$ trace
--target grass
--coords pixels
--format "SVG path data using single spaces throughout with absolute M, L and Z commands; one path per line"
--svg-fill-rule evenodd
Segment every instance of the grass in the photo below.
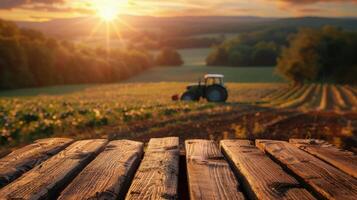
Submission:
M 160 67 L 151 69 L 143 73 L 128 80 L 127 82 L 135 83 L 138 82 L 161 82 L 165 81 L 168 82 L 172 81 L 177 82 L 195 82 L 201 77 L 205 74 L 210 73 L 216 73 L 225 75 L 225 82 L 244 83 L 282 83 L 285 81 L 274 73 L 274 67 L 265 66 L 259 67 L 229 67 L 223 66 L 211 67 L 205 66 L 205 59 L 212 49 L 206 48 L 202 49 L 190 49 L 178 50 L 183 58 L 185 64 L 180 67 Z M 155 55 L 158 52 L 154 52 Z

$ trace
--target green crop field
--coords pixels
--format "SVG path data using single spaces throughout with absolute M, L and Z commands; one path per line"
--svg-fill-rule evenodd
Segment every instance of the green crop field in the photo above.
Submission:
M 96 85 L 68 86 L 14 90 L 0 93 L 0 145 L 15 145 L 22 144 L 35 139 L 57 135 L 74 137 L 75 138 L 98 137 L 104 132 L 96 132 L 97 128 L 110 125 L 123 126 L 130 122 L 155 119 L 163 119 L 181 114 L 186 114 L 213 109 L 225 109 L 231 107 L 231 104 L 222 104 L 216 105 L 205 102 L 193 103 L 172 102 L 170 97 L 174 94 L 178 94 L 184 91 L 186 83 L 139 83 L 134 84 L 118 84 Z M 264 95 L 280 86 L 275 84 L 228 84 L 230 91 L 230 102 L 248 101 L 252 102 L 260 98 L 259 96 Z M 252 90 L 252 88 L 260 88 L 257 90 Z M 90 128 L 90 134 L 86 133 Z
M 179 82 L 163 82 L 159 83 L 132 83 L 97 85 L 65 86 L 31 89 L 25 89 L 0 92 L 0 151 L 8 150 L 12 146 L 16 147 L 30 142 L 36 139 L 57 136 L 81 139 L 86 138 L 122 138 L 144 140 L 151 137 L 160 137 L 170 135 L 177 135 L 183 138 L 195 138 L 195 137 L 216 139 L 229 138 L 272 138 L 287 139 L 291 137 L 311 137 L 328 139 L 336 144 L 344 144 L 339 138 L 353 138 L 355 115 L 351 114 L 345 115 L 345 111 L 353 111 L 356 107 L 347 103 L 355 98 L 355 89 L 347 87 L 328 87 L 326 92 L 322 94 L 321 86 L 309 86 L 298 88 L 288 88 L 287 84 L 271 83 L 250 84 L 246 83 L 228 83 L 229 97 L 228 102 L 224 104 L 217 104 L 209 103 L 204 100 L 192 103 L 176 102 L 171 100 L 172 94 L 179 94 L 183 92 L 187 83 Z M 317 109 L 323 109 L 329 112 L 335 108 L 343 114 L 327 115 L 313 113 Z M 348 101 L 340 102 L 329 98 L 334 92 Z M 290 90 L 301 90 L 300 96 L 293 97 L 288 95 Z M 306 128 L 295 123 L 295 120 L 308 124 Z M 287 104 L 292 105 L 288 110 L 279 108 Z M 312 98 L 314 90 L 317 98 Z M 306 105 L 310 105 L 309 109 L 305 111 Z M 325 120 L 329 120 L 329 124 L 325 124 Z M 335 106 L 345 104 L 345 107 Z M 283 99 L 283 94 L 285 101 L 276 99 Z M 286 133 L 286 129 L 292 130 Z M 279 122 L 284 122 L 282 126 Z

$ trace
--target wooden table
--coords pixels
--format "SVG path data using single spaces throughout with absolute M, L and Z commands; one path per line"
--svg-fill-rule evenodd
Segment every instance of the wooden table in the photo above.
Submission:
M 228 200 L 233 199 L 338 199 L 344 200 L 351 199 L 357 199 L 357 158 L 353 153 L 341 150 L 321 140 L 306 140 L 294 139 L 286 141 L 258 140 L 254 141 L 242 140 L 223 140 L 219 142 L 207 140 L 185 140 L 185 154 L 179 148 L 179 138 L 175 137 L 151 139 L 147 146 L 140 142 L 125 140 L 108 141 L 104 139 L 96 139 L 76 141 L 64 138 L 52 138 L 39 140 L 30 145 L 14 151 L 0 160 L 0 199 L 140 199 L 201 199 L 205 200 L 216 199 Z

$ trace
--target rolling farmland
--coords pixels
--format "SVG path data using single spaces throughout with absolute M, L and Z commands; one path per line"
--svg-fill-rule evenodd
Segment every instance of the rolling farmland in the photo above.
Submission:
M 211 48 L 198 48 L 196 49 L 185 49 L 179 50 L 184 62 L 184 66 L 174 67 L 158 67 L 150 69 L 138 75 L 133 77 L 126 81 L 130 83 L 159 82 L 195 82 L 205 74 L 207 73 L 218 74 L 216 73 L 225 75 L 225 81 L 233 83 L 284 83 L 284 80 L 275 73 L 275 66 L 260 66 L 256 67 L 248 66 L 237 67 L 221 66 L 206 66 L 205 60 L 211 51 Z M 159 51 L 154 51 L 153 54 L 156 55 Z
M 266 106 L 270 106 L 283 109 L 296 109 L 306 111 L 323 111 L 346 112 L 351 112 L 357 110 L 357 91 L 355 87 L 345 85 L 319 84 L 307 84 L 302 86 L 288 87 L 283 88 L 272 93 L 266 96 L 263 100 L 267 101 Z
M 0 153 L 4 154 L 10 148 L 29 143 L 35 139 L 56 136 L 62 136 L 80 139 L 88 138 L 133 139 L 145 141 L 153 137 L 178 136 L 183 139 L 200 138 L 216 139 L 243 138 L 253 139 L 260 138 L 287 140 L 291 138 L 313 138 L 324 139 L 341 147 L 357 150 L 356 143 L 357 137 L 356 87 L 352 86 L 309 84 L 293 87 L 286 84 L 256 84 L 228 83 L 229 95 L 228 103 L 222 104 L 214 104 L 203 101 L 190 103 L 176 102 L 171 101 L 171 95 L 183 93 L 187 83 L 170 83 L 163 83 L 90 85 L 78 87 L 72 86 L 16 90 L 0 93 L 0 115 L 1 145 Z

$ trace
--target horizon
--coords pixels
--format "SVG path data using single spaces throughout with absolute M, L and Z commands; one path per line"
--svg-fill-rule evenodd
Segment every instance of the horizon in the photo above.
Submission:
M 267 19 L 277 20 L 284 19 L 336 19 L 357 20 L 357 16 L 351 16 L 353 17 L 345 16 L 315 16 L 311 15 L 301 16 L 289 17 L 291 16 L 283 17 L 273 17 L 265 16 L 243 15 L 205 15 L 197 16 L 193 15 L 179 16 L 164 16 L 142 15 L 133 15 L 127 14 L 125 15 L 118 15 L 118 17 L 115 21 L 120 19 L 124 17 L 141 18 L 150 18 L 165 19 L 186 18 L 197 18 L 195 19 L 202 18 L 246 18 Z M 18 22 L 23 23 L 43 23 L 56 21 L 65 20 L 91 19 L 100 20 L 100 17 L 96 16 L 79 16 L 81 17 L 65 18 L 58 18 L 52 19 L 45 21 L 38 21 L 16 20 L 9 20 L 0 17 L 0 20 L 11 21 L 18 23 Z
M 122 0 L 118 1 L 112 0 L 74 0 L 70 1 L 66 0 L 32 0 L 28 1 L 22 0 L 13 1 L 9 0 L 0 1 L 0 18 L 5 20 L 18 21 L 40 22 L 61 19 L 71 19 L 81 17 L 100 17 L 101 19 L 112 20 L 123 15 L 127 15 L 141 17 L 236 17 L 244 17 L 246 16 L 268 18 L 285 18 L 308 17 L 345 18 L 357 18 L 357 0 L 349 0 L 345 1 L 337 0 L 307 0 L 303 1 L 289 0 L 251 0 L 250 2 L 226 0 L 223 1 L 219 0 L 189 2 L 184 0 L 173 0 L 162 2 L 135 0 Z

